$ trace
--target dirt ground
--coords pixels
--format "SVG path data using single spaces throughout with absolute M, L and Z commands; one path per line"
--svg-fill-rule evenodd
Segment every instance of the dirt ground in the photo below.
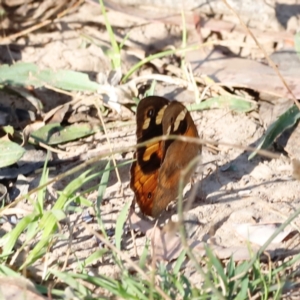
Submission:
M 193 184 L 185 188 L 184 202 L 194 193 L 195 197 L 191 209 L 185 213 L 185 218 L 192 221 L 188 230 L 190 241 L 205 242 L 225 249 L 247 245 L 247 240 L 239 235 L 236 230 L 237 224 L 272 224 L 283 223 L 299 206 L 300 184 L 292 176 L 292 169 L 290 158 L 294 158 L 299 153 L 276 152 L 282 155 L 277 160 L 258 156 L 248 161 L 249 152 L 228 146 L 222 146 L 222 142 L 246 146 L 256 146 L 270 121 L 266 122 L 259 106 L 257 110 L 247 113 L 237 113 L 225 108 L 191 112 L 202 139 L 218 141 L 220 145 L 214 148 L 208 145 L 203 147 L 202 163 L 193 178 Z M 77 11 L 64 17 L 61 21 L 22 37 L 12 44 L 0 46 L 1 63 L 11 63 L 15 61 L 32 62 L 44 68 L 59 69 L 69 69 L 88 73 L 91 79 L 100 80 L 107 77 L 110 70 L 110 62 L 104 51 L 109 45 L 109 38 L 99 6 L 86 2 Z M 107 15 L 115 30 L 115 34 L 119 42 L 130 30 L 130 35 L 122 52 L 122 69 L 123 75 L 146 54 L 160 51 L 166 47 L 180 47 L 182 32 L 179 26 L 147 21 L 111 11 Z M 123 125 L 107 129 L 107 137 L 102 132 L 86 138 L 60 146 L 65 153 L 53 154 L 53 159 L 66 159 L 80 155 L 79 159 L 53 165 L 50 170 L 50 179 L 92 157 L 109 149 L 108 138 L 113 149 L 135 145 L 136 140 L 134 114 L 126 110 L 122 116 L 112 111 L 108 117 L 115 121 L 124 119 Z M 67 270 L 78 270 L 82 262 L 97 249 L 103 247 L 100 241 L 82 225 L 87 223 L 97 230 L 97 222 L 92 210 L 87 209 L 83 212 L 70 214 L 69 222 L 63 223 L 61 229 L 62 239 L 57 241 L 48 255 L 48 267 L 67 261 Z M 119 186 L 115 171 L 111 173 L 101 210 L 105 227 L 114 243 L 115 222 L 124 205 L 133 199 L 133 193 L 129 187 L 129 172 L 130 164 L 119 168 L 122 186 Z M 183 84 L 158 82 L 156 89 L 156 94 L 181 101 L 187 106 L 195 101 L 193 90 Z M 134 77 L 142 84 L 149 83 L 152 74 L 162 72 L 169 66 L 179 66 L 175 56 L 158 59 L 142 68 Z M 266 100 L 275 103 L 280 98 L 284 98 L 282 86 L 271 94 L 272 85 L 262 91 L 254 84 L 251 90 L 251 78 L 248 86 L 239 86 L 241 93 L 256 101 Z M 35 90 L 45 105 L 45 112 L 72 99 L 70 97 L 44 88 Z M 85 268 L 90 272 L 116 277 L 119 273 L 117 266 L 108 258 Z M 57 197 L 57 191 L 62 190 L 78 173 L 49 186 L 46 203 L 50 208 Z M 34 110 L 30 103 L 13 95 L 9 97 L 1 92 L 1 104 L 14 103 L 15 107 Z M 130 232 L 124 229 L 122 248 L 132 257 L 136 257 Z M 40 179 L 41 173 L 32 173 L 26 176 L 25 191 L 37 186 Z M 164 224 L 169 218 L 176 220 L 176 207 L 173 203 L 159 220 L 159 224 Z M 115 154 L 116 163 L 121 163 L 133 159 L 133 151 Z M 142 253 L 146 238 L 144 234 L 136 233 L 136 247 L 138 255 Z M 193 64 L 195 74 L 203 75 L 201 66 L 195 67 L 195 52 L 186 58 Z M 34 268 L 37 278 L 43 273 L 44 262 L 36 261 Z M 189 29 L 189 42 L 199 41 L 197 30 Z M 298 238 L 288 247 L 285 242 L 280 241 L 275 247 L 295 249 Z M 124 85 L 124 101 L 131 102 L 128 85 Z M 27 145 L 29 160 L 38 153 L 36 149 Z M 85 195 L 89 200 L 96 201 L 97 191 Z M 18 205 L 23 209 L 30 209 L 30 204 L 23 202 Z M 211 49 L 197 54 L 199 60 L 210 51 L 214 53 Z M 89 187 L 99 184 L 100 177 L 90 182 Z M 108 161 L 104 160 L 99 163 L 98 171 L 103 168 Z M 260 63 L 262 59 L 257 54 L 252 63 Z M 9 230 L 14 226 L 7 222 L 2 229 Z M 193 274 L 190 266 L 185 274 Z M 295 226 L 300 225 L 298 217 L 294 222 Z M 78 94 L 83 99 L 90 95 Z M 191 280 L 197 283 L 198 279 L 191 276 Z M 241 73 L 240 77 L 245 78 L 249 75 Z M 15 186 L 23 178 L 19 176 Z M 285 230 L 293 231 L 291 226 Z M 268 48 L 270 54 L 274 51 Z M 244 57 L 250 57 L 245 52 Z M 231 86 L 227 90 L 233 90 Z

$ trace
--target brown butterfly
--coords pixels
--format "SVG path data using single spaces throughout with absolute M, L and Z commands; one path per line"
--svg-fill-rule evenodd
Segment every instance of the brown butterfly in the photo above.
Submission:
M 178 195 L 178 190 L 181 170 L 185 169 L 191 160 L 201 153 L 201 146 L 177 140 L 167 140 L 148 144 L 144 147 L 138 148 L 135 154 L 136 161 L 131 165 L 131 176 L 130 187 L 134 191 L 136 200 L 142 212 L 146 215 L 154 217 L 158 217 L 171 201 L 176 199 Z M 185 106 L 176 101 L 170 101 L 165 98 L 156 96 L 151 96 L 145 98 L 140 101 L 137 107 L 136 117 L 137 127 L 136 133 L 137 137 L 137 143 L 141 143 L 156 137 L 164 135 L 180 135 L 192 137 L 198 137 L 197 129 L 190 115 Z M 187 183 L 194 170 L 191 170 L 184 179 L 184 183 Z

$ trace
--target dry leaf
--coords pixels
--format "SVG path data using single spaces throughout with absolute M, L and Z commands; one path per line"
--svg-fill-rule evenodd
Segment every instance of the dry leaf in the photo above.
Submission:
M 290 96 L 287 90 L 280 79 L 271 67 L 249 59 L 235 58 L 237 57 L 232 58 L 225 56 L 216 51 L 209 54 L 209 57 L 201 57 L 201 51 L 192 51 L 186 53 L 187 60 L 191 63 L 194 73 L 198 73 L 205 74 L 213 78 L 215 82 L 221 83 L 226 86 L 233 86 L 249 88 L 261 92 L 263 92 L 280 97 L 285 97 L 289 98 Z M 280 70 L 288 86 L 290 87 L 296 98 L 300 98 L 300 68 L 294 68 L 296 67 Z
M 65 114 L 69 111 L 70 105 L 71 104 L 67 103 L 66 104 L 56 107 L 47 113 L 44 117 L 44 122 L 48 124 L 55 123 L 59 123 L 59 124 L 64 120 Z
M 236 232 L 244 239 L 249 241 L 255 244 L 262 246 L 278 228 L 280 224 L 257 224 L 246 223 L 242 224 L 233 224 L 234 226 L 233 227 Z M 290 231 L 282 231 L 273 239 L 272 244 L 276 244 L 281 242 L 289 235 Z
M 27 142 L 31 133 L 39 129 L 44 126 L 45 126 L 45 123 L 42 121 L 37 121 L 35 122 L 30 124 L 25 127 L 23 131 L 23 141 L 21 146 L 24 146 Z
M 183 249 L 182 250 L 182 246 L 181 237 L 177 235 L 172 232 L 164 232 L 158 228 L 156 227 L 151 230 L 147 232 L 147 236 L 150 240 L 151 238 L 152 246 L 152 255 L 156 257 L 156 260 L 162 260 L 169 261 L 178 257 Z

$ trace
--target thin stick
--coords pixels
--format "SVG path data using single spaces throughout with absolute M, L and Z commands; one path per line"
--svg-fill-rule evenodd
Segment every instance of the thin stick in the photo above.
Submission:
M 186 137 L 182 136 L 170 135 L 165 136 L 157 137 L 136 145 L 120 148 L 113 151 L 106 151 L 101 154 L 96 156 L 64 173 L 57 176 L 50 180 L 46 183 L 39 186 L 33 189 L 26 194 L 21 196 L 6 206 L 0 209 L 0 216 L 2 215 L 4 210 L 14 206 L 21 201 L 25 199 L 32 194 L 47 186 L 64 178 L 74 173 L 79 171 L 88 166 L 98 162 L 100 158 L 108 157 L 114 154 L 126 152 L 136 150 L 136 148 L 140 148 L 148 145 L 154 143 L 164 140 L 177 140 L 196 144 L 200 145 L 211 144 L 216 146 L 221 145 L 234 148 L 252 152 L 255 151 L 256 153 L 269 158 L 276 159 L 280 158 L 280 155 L 272 153 L 269 151 L 260 149 L 258 150 L 253 147 L 227 143 L 201 139 L 199 138 Z

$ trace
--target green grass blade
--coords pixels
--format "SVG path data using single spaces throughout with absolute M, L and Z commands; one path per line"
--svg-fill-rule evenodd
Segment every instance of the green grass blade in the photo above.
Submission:
M 50 269 L 49 272 L 58 278 L 67 285 L 80 293 L 82 297 L 87 297 L 91 296 L 91 293 L 88 288 L 84 286 L 81 282 L 72 276 L 68 273 L 57 271 L 59 270 Z
M 231 256 L 228 265 L 227 263 L 226 271 L 227 269 L 227 274 L 229 278 L 234 277 L 235 273 L 234 262 L 232 256 Z
M 108 252 L 108 249 L 100 249 L 98 250 L 97 250 L 93 253 L 87 258 L 85 259 L 84 264 L 86 266 L 87 266 L 91 264 L 101 258 L 105 254 Z
M 39 230 L 38 217 L 35 217 L 36 220 L 32 220 L 32 222 L 28 224 L 26 231 L 26 238 L 24 243 L 25 245 L 35 237 Z
M 173 269 L 173 273 L 176 275 L 178 274 L 184 261 L 186 258 L 186 250 L 185 250 L 183 251 L 182 251 L 176 261 L 175 265 Z
M 66 219 L 67 216 L 66 215 L 64 211 L 60 209 L 52 209 L 51 211 L 53 216 L 55 217 L 56 221 L 58 221 L 58 222 L 62 220 Z
M 40 229 L 43 231 L 41 239 L 34 248 L 29 254 L 25 262 L 21 268 L 30 264 L 36 260 L 40 255 L 43 248 L 47 246 L 47 244 L 52 237 L 54 232 L 56 229 L 58 221 L 56 215 L 52 213 L 60 211 L 58 210 L 63 210 L 64 207 L 69 198 L 72 197 L 75 191 L 84 184 L 90 180 L 94 179 L 95 177 L 99 176 L 99 173 L 93 174 L 88 177 L 88 174 L 93 170 L 91 169 L 79 175 L 81 176 L 76 178 L 70 183 L 67 186 L 61 194 L 52 209 L 52 211 L 46 212 L 41 219 L 40 224 Z
M 107 238 L 104 225 L 102 221 L 101 214 L 101 206 L 105 192 L 107 187 L 110 174 L 110 162 L 109 160 L 104 170 L 99 186 L 97 199 L 96 206 L 95 210 L 98 223 L 99 226 L 102 231 L 102 232 Z
M 240 284 L 240 290 L 237 295 L 236 294 L 235 300 L 241 300 L 248 299 L 248 294 L 249 282 L 249 278 L 247 277 L 245 277 Z
M 47 188 L 45 187 L 41 189 L 40 189 L 37 194 L 37 203 L 35 203 L 33 204 L 36 209 L 37 213 L 38 213 L 41 215 L 43 214 L 44 208 L 44 202 Z M 47 169 L 47 165 L 49 157 L 49 150 L 47 153 L 46 159 L 44 164 L 43 169 L 42 175 L 40 181 L 40 186 L 44 185 L 48 180 L 49 174 L 49 170 Z
M 212 267 L 212 266 L 215 268 L 217 276 L 223 281 L 223 286 L 228 287 L 228 280 L 224 272 L 224 269 L 222 265 L 219 260 L 211 250 L 209 247 L 205 247 L 207 256 L 209 261 L 208 262 L 209 266 Z M 212 269 L 211 272 L 214 272 Z
M 95 285 L 96 286 L 101 287 L 112 293 L 114 295 L 118 296 L 122 299 L 137 299 L 132 295 L 131 295 L 125 291 L 119 281 L 99 274 L 96 276 L 91 276 L 84 274 L 77 274 L 69 272 L 68 271 L 67 275 L 58 275 L 61 276 L 71 276 L 72 278 L 78 282 L 81 282 L 77 279 L 80 279 L 88 282 Z M 51 270 L 51 274 L 52 273 L 56 275 L 58 274 L 56 270 Z
M 76 196 L 73 200 L 77 205 L 82 206 L 91 207 L 93 206 L 93 202 L 80 195 L 78 196 Z
M 103 16 L 104 16 L 106 29 L 109 35 L 110 41 L 112 48 L 112 52 L 108 53 L 109 56 L 112 62 L 112 65 L 113 69 L 116 69 L 121 67 L 121 60 L 120 49 L 115 37 L 113 30 L 111 26 L 107 17 L 106 11 L 102 0 L 99 0 L 100 5 Z
M 168 50 L 151 55 L 143 59 L 132 67 L 126 74 L 123 78 L 122 81 L 123 83 L 127 81 L 130 77 L 133 74 L 138 70 L 144 65 L 150 62 L 154 59 L 161 58 L 170 55 L 181 53 L 183 53 L 187 51 L 190 51 L 199 49 L 201 47 L 198 45 L 194 46 L 190 46 L 183 49 L 176 49 Z
M 0 241 L 0 244 L 3 248 L 2 256 L 5 256 L 10 254 L 18 239 L 20 235 L 27 227 L 33 220 L 35 218 L 35 214 L 31 214 L 22 218 L 18 223 L 14 229 L 10 232 L 4 235 Z
M 156 80 L 153 80 L 151 83 L 151 84 L 150 88 L 146 91 L 144 97 L 153 96 L 155 93 L 155 89 L 157 84 Z
M 135 297 L 135 299 L 145 300 L 149 299 L 149 297 L 145 292 L 146 289 L 145 288 L 141 281 L 136 278 L 137 277 L 124 276 L 122 281 L 124 290 L 123 295 L 124 296 L 130 295 L 134 295 Z
M 117 219 L 115 233 L 116 245 L 117 249 L 121 250 L 121 245 L 122 235 L 124 230 L 123 228 L 128 216 L 129 208 L 131 204 L 129 201 L 128 203 L 126 203 L 120 214 Z
M 139 267 L 143 269 L 144 269 L 145 265 L 146 265 L 147 259 L 149 252 L 149 240 L 146 240 L 146 244 L 144 246 L 143 251 L 140 257 L 139 262 Z
M 9 267 L 5 266 L 7 265 L 1 264 L 0 265 L 0 275 L 4 275 L 6 277 L 21 277 L 20 274 L 16 272 Z

